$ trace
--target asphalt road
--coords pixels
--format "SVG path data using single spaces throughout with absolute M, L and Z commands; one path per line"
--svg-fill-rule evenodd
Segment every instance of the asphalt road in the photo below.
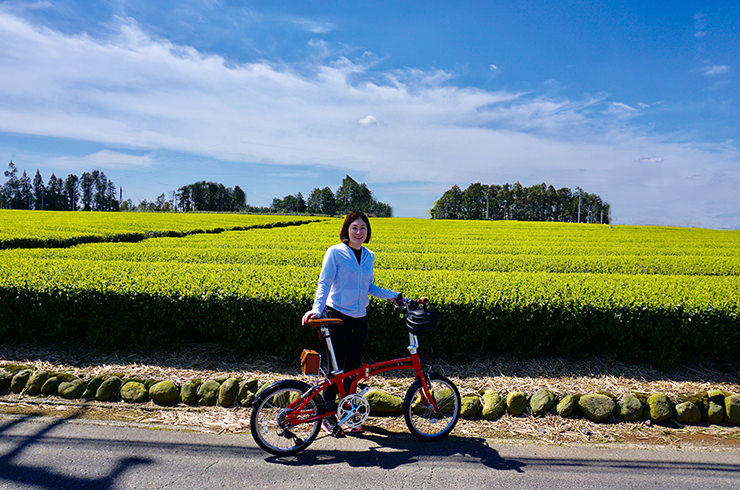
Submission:
M 579 446 L 550 446 L 523 444 L 496 444 L 483 439 L 452 436 L 436 443 L 423 443 L 410 436 L 375 432 L 339 439 L 322 435 L 304 453 L 288 458 L 276 458 L 260 450 L 248 434 L 218 434 L 169 430 L 127 424 L 94 422 L 82 420 L 0 414 L 0 488 L 184 488 L 190 490 L 220 488 L 421 488 L 672 488 L 740 488 L 740 455 L 737 451 Z

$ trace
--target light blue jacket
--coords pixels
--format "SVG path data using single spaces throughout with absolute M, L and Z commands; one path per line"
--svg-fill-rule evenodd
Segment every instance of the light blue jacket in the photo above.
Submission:
M 327 305 L 344 314 L 356 318 L 365 317 L 370 295 L 383 299 L 391 299 L 398 296 L 397 292 L 376 286 L 373 281 L 374 253 L 362 246 L 360 264 L 348 244 L 340 243 L 329 248 L 325 253 L 312 310 L 317 316 L 321 315 Z

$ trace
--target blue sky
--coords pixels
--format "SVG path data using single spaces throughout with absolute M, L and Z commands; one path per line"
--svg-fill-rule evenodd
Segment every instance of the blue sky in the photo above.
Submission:
M 612 204 L 612 222 L 740 229 L 740 84 L 740 1 L 635 1 L 459 1 L 149 1 L 0 1 L 0 156 L 32 175 L 38 168 L 46 179 L 101 168 L 135 203 L 203 179 L 243 188 L 251 205 L 269 205 L 272 199 L 329 185 L 335 191 L 345 174 L 368 184 L 376 199 L 392 204 L 396 216 L 426 217 L 435 200 L 454 184 L 546 183 L 598 194 Z

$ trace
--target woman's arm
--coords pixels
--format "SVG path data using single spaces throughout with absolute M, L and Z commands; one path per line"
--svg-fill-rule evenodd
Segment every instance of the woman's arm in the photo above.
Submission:
M 328 297 L 331 287 L 335 280 L 337 272 L 337 261 L 334 249 L 330 248 L 326 252 L 322 264 L 322 268 L 319 277 L 314 301 L 311 312 L 316 316 L 320 316 L 325 309 Z

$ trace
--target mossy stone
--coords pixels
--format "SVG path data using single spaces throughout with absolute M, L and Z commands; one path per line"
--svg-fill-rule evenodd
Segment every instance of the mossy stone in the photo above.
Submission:
M 221 385 L 219 389 L 218 398 L 218 404 L 223 407 L 231 407 L 235 403 L 238 393 L 239 385 L 239 381 L 235 378 L 227 378 Z
M 53 396 L 58 394 L 58 387 L 61 381 L 58 377 L 52 376 L 47 379 L 42 386 L 40 392 L 42 396 Z
M 137 381 L 127 381 L 121 388 L 121 398 L 128 403 L 142 403 L 148 401 L 148 391 L 144 383 Z
M 639 420 L 643 417 L 644 409 L 642 402 L 638 398 L 631 394 L 624 394 L 617 402 L 618 409 L 617 410 L 617 416 L 621 419 L 627 421 L 635 421 Z
M 740 395 L 734 394 L 729 396 L 725 397 L 725 410 L 728 424 L 740 425 Z
M 650 419 L 656 422 L 661 422 L 667 420 L 673 416 L 674 414 L 673 404 L 664 393 L 658 392 L 660 393 L 655 393 L 649 396 L 647 401 L 648 411 Z
M 481 414 L 483 419 L 488 420 L 496 420 L 505 414 L 506 410 L 506 403 L 505 399 L 493 390 L 486 390 L 482 396 L 483 405 Z
M 19 371 L 12 377 L 10 385 L 11 391 L 14 393 L 20 393 L 25 387 L 32 374 L 32 369 L 24 369 Z
M 257 388 L 257 382 L 256 378 L 253 378 L 254 382 L 251 380 L 241 381 L 239 384 L 237 396 L 237 403 L 241 406 L 250 406 L 254 401 Z
M 201 383 L 200 379 L 187 380 L 180 389 L 180 398 L 183 403 L 190 405 L 194 405 L 197 403 L 198 395 L 198 388 Z
M 63 398 L 68 399 L 77 399 L 81 397 L 85 389 L 85 382 L 81 379 L 78 378 L 71 381 L 64 381 L 59 384 L 58 389 L 58 395 Z
M 197 396 L 197 403 L 201 406 L 212 406 L 216 405 L 220 383 L 214 379 L 206 380 L 198 389 Z
M 701 411 L 697 405 L 690 401 L 686 401 L 676 405 L 675 408 L 677 421 L 684 424 L 697 424 L 701 422 L 702 418 Z
M 537 416 L 546 413 L 556 403 L 556 397 L 552 392 L 546 389 L 541 389 L 534 392 L 530 398 L 530 406 L 533 415 Z
M 102 402 L 110 401 L 116 398 L 122 385 L 122 381 L 119 376 L 113 375 L 102 381 L 95 394 L 95 399 Z
M 482 404 L 480 399 L 477 394 L 467 394 L 461 397 L 461 409 L 460 416 L 464 418 L 480 418 L 482 411 Z
M 571 417 L 575 412 L 578 402 L 579 396 L 572 394 L 565 394 L 556 405 L 556 410 L 559 416 L 564 417 Z
M 725 394 L 722 390 L 718 389 L 707 390 L 707 397 L 708 399 L 716 402 L 719 403 L 723 402 L 724 396 L 725 398 Z
M 65 373 L 57 373 L 56 375 L 60 380 L 60 382 L 70 382 L 78 378 L 74 374 L 67 372 L 63 372 Z
M 616 410 L 616 402 L 609 396 L 597 393 L 598 394 L 589 394 L 581 396 L 578 401 L 578 408 L 585 417 L 593 421 L 602 421 L 614 414 Z
M 708 405 L 707 417 L 710 423 L 715 424 L 719 424 L 723 423 L 725 415 L 725 408 L 723 404 L 718 403 L 710 398 Z
M 10 386 L 13 375 L 5 370 L 1 370 L 0 373 L 0 392 L 1 392 Z
M 175 383 L 169 380 L 165 380 L 156 383 L 151 386 L 148 391 L 151 398 L 156 404 L 163 405 L 171 405 L 177 402 L 180 396 L 180 392 Z
M 512 391 L 507 394 L 506 398 L 506 402 L 507 410 L 509 414 L 515 416 L 519 416 L 525 413 L 527 406 L 527 397 L 525 393 L 520 391 Z
M 242 389 L 242 387 L 247 390 L 253 393 L 257 392 L 259 388 L 259 382 L 258 378 L 254 377 L 253 378 L 240 382 L 240 389 Z
M 399 397 L 387 393 L 381 390 L 375 389 L 369 391 L 363 395 L 369 402 L 372 415 L 397 415 L 403 413 L 403 400 Z
M 95 376 L 88 381 L 86 389 L 82 396 L 85 399 L 91 399 L 95 398 L 98 389 L 104 380 L 104 376 Z
M 34 396 L 39 394 L 43 385 L 49 376 L 49 372 L 45 370 L 38 370 L 32 374 L 28 381 L 26 385 L 26 393 L 31 396 Z

